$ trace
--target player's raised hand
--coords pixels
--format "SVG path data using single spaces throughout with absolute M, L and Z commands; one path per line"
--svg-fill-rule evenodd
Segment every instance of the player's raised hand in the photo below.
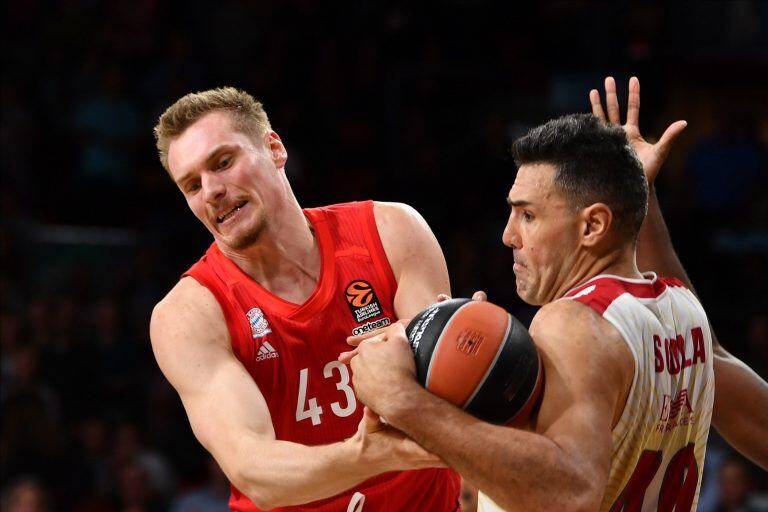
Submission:
M 687 126 L 687 122 L 682 120 L 672 123 L 665 131 L 657 143 L 653 144 L 646 141 L 640 133 L 639 124 L 640 100 L 640 87 L 639 80 L 635 77 L 630 77 L 626 124 L 622 125 L 629 141 L 641 162 L 649 184 L 653 183 L 660 169 L 667 157 L 674 141 Z M 620 112 L 614 77 L 606 77 L 605 82 L 605 92 L 607 116 L 603 108 L 599 91 L 595 89 L 590 91 L 589 96 L 593 114 L 603 122 L 617 125 L 621 125 Z

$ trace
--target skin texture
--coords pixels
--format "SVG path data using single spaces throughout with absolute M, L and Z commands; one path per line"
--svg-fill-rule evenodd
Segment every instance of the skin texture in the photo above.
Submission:
M 768 471 L 768 438 L 765 434 L 765 426 L 768 422 L 768 384 L 744 363 L 724 349 L 713 332 L 714 367 L 716 386 L 712 423 L 726 440 L 742 454 L 764 469 Z M 655 271 L 661 275 L 678 277 L 693 291 L 693 286 L 676 253 L 658 203 L 654 185 L 655 180 L 675 140 L 688 124 L 684 121 L 678 121 L 669 125 L 657 144 L 650 144 L 641 136 L 638 124 L 640 103 L 640 84 L 636 76 L 630 79 L 626 122 L 623 126 L 629 140 L 639 157 L 650 185 L 650 193 L 648 214 L 641 229 L 637 247 L 638 265 L 641 269 Z M 606 123 L 620 124 L 620 115 L 615 82 L 611 76 L 605 79 L 605 90 L 607 117 L 603 109 L 599 92 L 593 89 L 589 95 L 593 113 Z M 742 400 L 746 395 L 751 399 Z
M 154 309 L 150 327 L 153 350 L 159 366 L 179 394 L 197 439 L 214 457 L 232 483 L 260 508 L 294 505 L 333 496 L 377 474 L 389 471 L 443 466 L 443 462 L 393 428 L 385 426 L 367 410 L 355 436 L 342 442 L 312 447 L 275 439 L 272 420 L 263 395 L 232 351 L 231 342 L 222 311 L 212 293 L 192 278 L 183 278 Z M 288 155 L 278 135 L 270 131 L 257 141 L 233 130 L 227 113 L 213 112 L 198 120 L 169 145 L 169 172 L 182 192 L 192 212 L 211 233 L 221 249 L 239 267 L 275 295 L 295 303 L 303 303 L 313 292 L 320 276 L 320 253 L 312 231 L 294 196 L 284 172 Z M 374 214 L 382 243 L 398 283 L 394 309 L 399 317 L 411 317 L 434 300 L 435 295 L 450 293 L 445 260 L 435 238 L 418 212 L 402 204 L 374 203 Z M 241 209 L 223 223 L 220 217 L 236 207 Z
M 611 430 L 620 416 L 633 378 L 634 366 L 631 354 L 615 328 L 587 307 L 575 301 L 550 302 L 596 273 L 610 273 L 633 278 L 641 277 L 634 264 L 634 254 L 630 244 L 618 245 L 612 233 L 610 209 L 599 203 L 580 210 L 569 208 L 553 181 L 555 170 L 550 164 L 522 166 L 507 199 L 512 210 L 502 239 L 515 253 L 516 286 L 525 300 L 534 303 L 549 303 L 540 309 L 529 330 L 539 350 L 547 381 L 538 412 L 527 431 L 483 423 L 423 389 L 416 383 L 413 357 L 400 323 L 372 336 L 354 338 L 359 347 L 350 354 L 357 397 L 393 425 L 436 454 L 507 510 L 594 510 L 600 505 L 610 468 Z

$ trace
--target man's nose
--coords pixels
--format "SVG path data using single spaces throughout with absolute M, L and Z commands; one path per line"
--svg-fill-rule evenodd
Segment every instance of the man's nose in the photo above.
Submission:
M 505 246 L 515 249 L 520 248 L 520 241 L 519 234 L 513 225 L 511 219 L 505 227 L 502 236 L 502 240 Z
M 214 203 L 219 201 L 226 194 L 226 188 L 223 182 L 216 174 L 210 173 L 204 173 L 202 177 L 202 181 L 201 185 L 203 190 L 205 201 L 209 203 Z

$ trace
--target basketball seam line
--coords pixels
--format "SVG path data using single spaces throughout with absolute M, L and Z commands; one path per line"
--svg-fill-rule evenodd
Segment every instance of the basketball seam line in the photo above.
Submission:
M 471 402 L 477 394 L 487 379 L 493 369 L 505 346 L 505 342 L 512 326 L 512 320 L 511 315 L 507 312 L 507 326 L 498 349 L 493 359 L 489 365 L 484 376 L 482 378 L 469 398 L 462 405 L 462 409 L 466 408 Z
M 433 355 L 430 359 L 430 363 L 428 367 L 425 382 L 425 386 L 428 390 L 429 387 L 431 372 L 435 358 L 434 359 L 434 354 L 437 353 L 439 347 L 449 326 L 453 321 L 456 317 L 460 310 L 470 305 L 474 301 L 470 301 L 458 307 L 451 316 L 443 327 L 439 337 L 432 350 Z
M 528 396 L 521 407 L 506 423 L 509 423 L 515 420 L 522 410 L 528 405 L 530 401 L 537 389 L 543 377 L 543 370 L 541 358 L 539 356 L 537 351 L 536 353 L 538 364 L 538 371 L 535 383 Z

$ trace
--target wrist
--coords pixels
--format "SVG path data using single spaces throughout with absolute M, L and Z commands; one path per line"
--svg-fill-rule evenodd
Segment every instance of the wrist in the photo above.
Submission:
M 419 414 L 419 404 L 423 403 L 423 395 L 429 393 L 414 379 L 404 380 L 402 384 L 395 392 L 391 393 L 380 413 L 387 423 L 397 428 L 404 423 L 415 414 Z

